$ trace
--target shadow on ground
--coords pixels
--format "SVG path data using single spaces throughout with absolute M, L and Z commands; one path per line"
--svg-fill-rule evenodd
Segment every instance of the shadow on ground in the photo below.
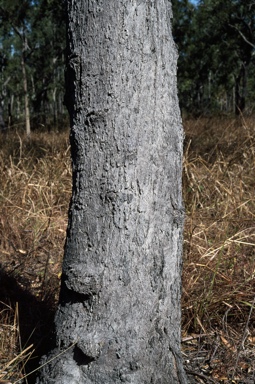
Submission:
M 24 281 L 18 281 L 18 278 L 12 274 L 7 272 L 0 266 L 0 311 L 6 308 L 6 304 L 14 308 L 18 302 L 19 316 L 19 330 L 22 347 L 23 349 L 32 344 L 35 351 L 32 358 L 28 362 L 26 365 L 26 375 L 38 367 L 40 358 L 52 348 L 53 344 L 53 330 L 52 328 L 55 310 L 55 306 L 50 296 L 46 300 L 41 301 L 24 288 L 26 285 Z M 27 383 L 32 384 L 35 382 L 36 373 L 27 376 Z

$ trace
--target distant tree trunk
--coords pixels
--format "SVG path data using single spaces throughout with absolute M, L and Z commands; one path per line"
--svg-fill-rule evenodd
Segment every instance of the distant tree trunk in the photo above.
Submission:
M 52 100 L 53 106 L 52 104 L 53 110 L 53 119 L 54 129 L 58 128 L 57 127 L 57 106 L 56 97 L 57 87 L 55 86 L 52 91 Z
M 243 111 L 244 113 L 246 101 L 247 83 L 247 69 L 245 63 L 242 63 L 239 73 L 235 80 L 235 113 L 238 117 Z
M 2 132 L 6 130 L 6 128 L 3 116 L 3 109 L 1 105 L 1 100 L 0 102 L 0 131 L 2 131 Z
M 8 129 L 10 129 L 12 125 L 12 112 L 13 98 L 13 94 L 10 99 L 11 99 L 9 103 L 8 104 Z
M 66 100 L 71 120 L 71 146 L 73 166 L 73 192 L 69 215 L 69 222 L 64 256 L 60 302 L 55 319 L 56 335 L 56 347 L 42 362 L 50 361 L 41 370 L 37 383 L 85 384 L 118 384 L 123 383 L 146 384 L 164 384 L 187 383 L 180 353 L 182 236 L 183 226 L 183 214 L 181 184 L 183 134 L 177 96 L 176 77 L 176 65 L 177 55 L 171 32 L 171 2 L 166 0 L 138 1 L 114 0 L 93 2 L 86 0 L 68 0 L 68 63 Z
M 26 69 L 25 65 L 24 52 L 22 52 L 21 58 L 21 62 L 23 81 L 24 99 L 25 117 L 26 132 L 27 136 L 30 136 L 31 132 L 30 123 L 30 119 L 29 100 L 28 92 L 27 79 Z
M 9 76 L 3 83 L 1 88 L 0 99 L 0 131 L 5 132 L 6 132 L 7 128 L 9 128 L 9 123 L 7 127 L 6 126 L 4 118 L 4 107 L 6 104 L 6 100 L 8 99 L 7 92 L 7 85 L 11 79 L 11 76 Z M 8 111 L 9 113 L 9 109 L 8 107 Z M 9 108 L 9 103 L 8 106 Z

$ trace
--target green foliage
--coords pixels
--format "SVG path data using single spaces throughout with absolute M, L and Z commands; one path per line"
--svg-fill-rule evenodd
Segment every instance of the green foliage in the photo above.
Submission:
M 179 49 L 179 71 L 178 75 L 179 85 L 179 94 L 181 107 L 188 112 L 206 113 L 215 111 L 244 113 L 245 107 L 251 107 L 254 102 L 254 93 L 253 89 L 254 79 L 255 22 L 255 3 L 242 0 L 201 0 L 196 7 L 187 0 L 173 0 L 173 10 L 174 14 L 173 25 L 173 34 Z
M 195 114 L 205 114 L 217 112 L 252 112 L 255 99 L 255 53 L 255 5 L 254 1 L 236 0 L 200 0 L 196 6 L 189 0 L 172 0 L 173 14 L 173 34 L 179 51 L 178 74 L 179 100 L 183 112 Z M 66 118 L 66 112 L 63 105 L 64 93 L 65 37 L 65 9 L 64 0 L 0 0 L 0 114 L 3 107 L 5 121 L 10 126 L 24 121 L 24 91 L 21 60 L 23 54 L 26 69 L 28 88 L 30 112 L 32 119 L 32 127 L 57 126 Z
M 24 120 L 23 112 L 24 96 L 24 91 L 22 67 L 22 56 L 24 60 L 27 79 L 30 104 L 30 113 L 35 127 L 46 125 L 61 119 L 66 113 L 63 107 L 64 87 L 64 62 L 65 40 L 65 10 L 64 1 L 52 0 L 28 0 L 24 1 L 16 0 L 0 0 L 0 45 L 1 49 L 0 58 L 0 101 L 4 109 L 4 116 L 6 121 L 9 114 L 9 124 Z

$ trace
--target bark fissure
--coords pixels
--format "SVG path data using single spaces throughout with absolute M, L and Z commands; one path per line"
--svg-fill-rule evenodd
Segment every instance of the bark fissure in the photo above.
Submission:
M 94 361 L 95 361 L 95 358 L 87 355 L 84 353 L 83 353 L 81 349 L 76 345 L 74 348 L 73 352 L 73 356 L 74 360 L 77 364 L 79 366 L 84 366 L 88 365 Z

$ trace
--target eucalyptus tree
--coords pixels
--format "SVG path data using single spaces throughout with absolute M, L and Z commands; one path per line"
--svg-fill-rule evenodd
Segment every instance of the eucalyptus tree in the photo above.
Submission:
M 36 122 L 46 124 L 50 126 L 49 122 L 52 124 L 57 125 L 59 119 L 64 113 L 63 109 L 64 91 L 64 76 L 66 37 L 65 10 L 64 1 L 54 0 L 50 1 L 40 0 L 35 10 L 31 36 L 31 43 L 34 47 L 33 53 L 28 59 L 28 64 L 34 68 L 33 73 L 33 77 L 34 91 L 32 103 Z
M 73 189 L 63 264 L 62 280 L 59 306 L 55 318 L 56 346 L 42 362 L 41 373 L 36 383 L 113 383 L 158 383 L 187 383 L 180 351 L 182 238 L 183 216 L 181 185 L 183 135 L 176 86 L 176 68 L 177 54 L 171 31 L 171 2 L 167 0 L 110 1 L 67 0 L 68 26 L 68 57 L 66 91 L 66 100 L 71 120 L 71 148 L 73 167 Z
M 196 8 L 189 0 L 172 0 L 173 12 L 174 17 L 173 20 L 173 36 L 174 40 L 177 45 L 179 54 L 178 61 L 178 86 L 180 107 L 184 111 L 194 110 L 196 105 L 197 95 L 199 91 L 199 85 L 200 81 L 199 77 L 201 72 L 198 67 L 201 63 L 201 56 L 199 53 L 199 60 L 197 49 L 199 49 L 200 43 L 197 47 L 198 39 L 196 26 L 195 22 Z
M 188 0 L 173 0 L 175 17 L 173 27 L 173 35 L 179 49 L 180 54 L 178 66 L 178 75 L 180 103 L 183 108 L 192 112 L 197 111 L 201 113 L 220 109 L 224 100 L 226 111 L 234 110 L 238 114 L 244 111 L 247 99 L 250 105 L 254 104 L 254 73 L 253 69 L 255 57 L 255 1 L 233 0 L 201 0 L 195 5 Z
M 9 100 L 15 100 L 17 105 L 24 105 L 26 129 L 29 136 L 30 130 L 30 117 L 32 116 L 33 120 L 36 124 L 45 122 L 47 117 L 54 115 L 54 119 L 56 123 L 58 110 L 62 109 L 64 90 L 64 63 L 65 41 L 65 19 L 64 2 L 55 0 L 48 1 L 44 0 L 27 0 L 23 1 L 15 0 L 11 1 L 5 0 L 0 0 L 0 25 L 1 33 L 0 42 L 6 65 L 2 69 L 2 75 L 0 79 L 0 85 L 5 91 Z M 19 109 L 12 112 L 19 118 Z M 10 78 L 10 80 L 6 87 L 6 79 Z M 22 96 L 24 101 L 21 103 Z
M 3 27 L 4 34 L 3 38 L 7 36 L 10 38 L 11 44 L 9 48 L 13 51 L 13 55 L 20 53 L 20 62 L 21 74 L 24 98 L 24 112 L 25 116 L 26 132 L 29 137 L 31 131 L 30 126 L 30 112 L 29 103 L 28 80 L 27 70 L 26 63 L 26 55 L 30 48 L 28 42 L 28 38 L 27 34 L 28 30 L 28 18 L 30 14 L 31 8 L 30 0 L 26 0 L 21 2 L 18 0 L 9 1 L 5 0 L 0 0 L 0 21 Z M 13 36 L 14 35 L 17 37 L 16 40 Z
M 214 63 L 213 73 L 215 73 L 217 83 L 224 86 L 226 90 L 232 92 L 233 85 L 235 89 L 235 96 L 234 101 L 236 115 L 244 111 L 246 103 L 248 70 L 251 64 L 254 63 L 255 37 L 255 3 L 250 1 L 238 0 L 226 0 L 223 2 L 220 0 L 201 0 L 198 9 L 198 22 L 201 28 L 204 32 L 204 40 L 211 49 L 211 63 Z M 208 67 L 210 69 L 210 61 Z

